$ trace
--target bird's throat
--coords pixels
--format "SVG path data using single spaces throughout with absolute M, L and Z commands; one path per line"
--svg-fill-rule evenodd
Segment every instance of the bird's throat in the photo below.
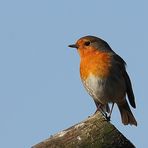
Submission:
M 87 79 L 90 74 L 91 74 L 97 77 L 103 78 L 108 77 L 110 71 L 111 63 L 111 57 L 109 53 L 103 52 L 93 52 L 93 53 L 86 55 L 83 57 L 81 57 L 80 70 L 80 74 L 82 79 L 85 80 Z

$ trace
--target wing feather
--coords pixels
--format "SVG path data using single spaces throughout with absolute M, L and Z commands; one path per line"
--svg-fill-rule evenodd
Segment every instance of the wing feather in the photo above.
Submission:
M 114 53 L 114 58 L 119 68 L 120 69 L 125 81 L 126 87 L 126 91 L 128 98 L 129 101 L 131 106 L 134 108 L 136 108 L 135 99 L 132 87 L 131 81 L 127 72 L 126 71 L 126 67 L 125 69 L 126 63 L 119 55 L 118 55 Z

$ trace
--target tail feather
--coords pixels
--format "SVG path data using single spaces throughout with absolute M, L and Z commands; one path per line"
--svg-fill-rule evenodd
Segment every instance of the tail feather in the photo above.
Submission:
M 127 102 L 127 101 L 123 103 L 125 104 L 117 104 L 121 115 L 122 122 L 124 125 L 128 125 L 128 124 L 137 126 L 137 122 L 133 114 L 132 113 L 130 108 Z

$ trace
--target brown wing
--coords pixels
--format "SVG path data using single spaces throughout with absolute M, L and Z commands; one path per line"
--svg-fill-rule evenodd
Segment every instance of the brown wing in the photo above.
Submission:
M 125 81 L 126 85 L 126 90 L 128 98 L 129 101 L 131 106 L 134 108 L 136 108 L 135 99 L 133 91 L 131 82 L 127 72 L 126 71 L 125 66 L 126 64 L 124 60 L 118 55 L 114 53 L 114 56 L 113 54 L 115 61 L 116 59 L 116 62 L 118 66 L 121 71 Z
M 128 98 L 130 103 L 133 108 L 136 108 L 135 99 L 133 91 L 131 82 L 127 72 L 125 70 L 123 74 L 124 75 L 125 83 L 126 81 L 127 92 Z

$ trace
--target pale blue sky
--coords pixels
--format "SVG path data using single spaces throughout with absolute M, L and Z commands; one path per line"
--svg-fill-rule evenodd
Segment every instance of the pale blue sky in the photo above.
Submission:
M 94 35 L 103 38 L 109 43 L 113 50 L 119 54 L 128 64 L 127 70 L 131 78 L 136 98 L 137 108 L 133 112 L 138 122 L 138 127 L 124 126 L 121 121 L 118 109 L 115 107 L 112 118 L 112 123 L 129 139 L 139 148 L 144 148 L 148 147 L 147 136 L 148 126 L 148 118 L 147 114 L 148 110 L 148 100 L 147 87 L 148 77 L 147 63 L 148 47 L 147 43 L 148 35 L 148 2 L 145 0 L 138 1 L 130 0 L 121 1 L 117 0 L 107 1 L 95 0 L 91 1 L 79 0 L 72 0 L 74 1 L 64 0 L 60 1 L 56 0 L 0 0 L 0 119 L 0 147 L 7 148 L 27 148 L 47 138 L 53 134 L 85 119 L 95 111 L 95 104 L 91 98 L 84 89 L 81 83 L 79 75 L 79 57 L 76 50 L 68 48 L 68 44 L 74 43 L 79 38 L 86 35 Z

